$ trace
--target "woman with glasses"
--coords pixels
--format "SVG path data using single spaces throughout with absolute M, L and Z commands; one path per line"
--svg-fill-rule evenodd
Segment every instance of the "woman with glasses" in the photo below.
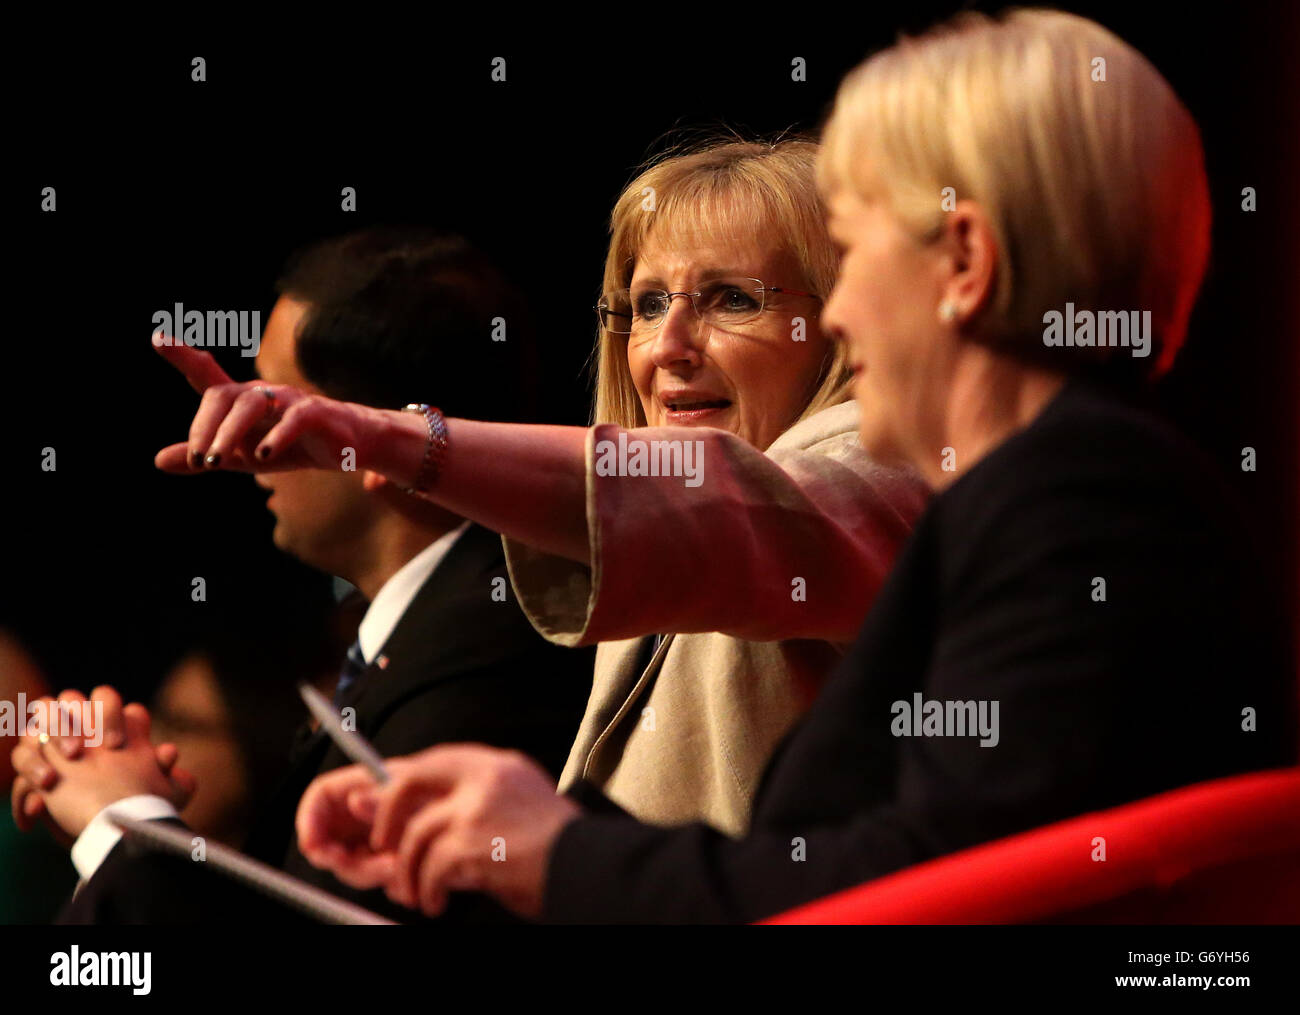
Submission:
M 815 142 L 792 138 L 776 143 L 716 143 L 656 161 L 628 185 L 614 208 L 599 316 L 594 427 L 515 426 L 445 418 L 429 405 L 387 412 L 305 395 L 286 387 L 229 383 L 205 354 L 178 344 L 159 348 L 205 394 L 188 441 L 160 452 L 158 466 L 176 472 L 338 467 L 342 447 L 355 448 L 356 463 L 506 536 L 507 558 L 519 603 L 542 634 L 563 645 L 599 644 L 592 694 L 559 788 L 580 795 L 595 787 L 627 812 L 658 825 L 701 820 L 732 836 L 744 833 L 759 774 L 773 747 L 811 700 L 859 626 L 923 503 L 926 489 L 911 471 L 882 468 L 861 451 L 844 352 L 818 326 L 822 300 L 834 281 L 836 263 L 814 182 Z

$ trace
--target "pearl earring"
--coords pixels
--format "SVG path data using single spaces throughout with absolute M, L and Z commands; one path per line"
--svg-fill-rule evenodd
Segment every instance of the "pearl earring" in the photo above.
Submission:
M 957 317 L 957 308 L 955 304 L 950 301 L 944 300 L 939 307 L 939 317 L 946 323 L 951 323 Z

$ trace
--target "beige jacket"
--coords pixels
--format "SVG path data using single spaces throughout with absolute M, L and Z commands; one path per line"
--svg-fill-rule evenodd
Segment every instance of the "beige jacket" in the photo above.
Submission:
M 538 631 L 553 642 L 571 646 L 598 642 L 592 694 L 559 786 L 562 791 L 583 777 L 639 819 L 664 826 L 702 820 L 735 837 L 745 833 L 759 776 L 776 744 L 812 700 L 825 676 L 853 638 L 927 494 L 916 476 L 876 466 L 859 447 L 855 402 L 830 407 L 789 429 L 764 454 L 724 430 L 657 427 L 628 432 L 628 439 L 702 441 L 702 483 L 692 488 L 679 476 L 596 475 L 597 450 L 602 440 L 617 442 L 620 428 L 607 424 L 590 429 L 587 446 L 587 513 L 590 536 L 590 567 L 504 539 L 509 570 L 521 606 Z M 667 635 L 646 666 L 642 653 L 653 644 L 648 631 Z

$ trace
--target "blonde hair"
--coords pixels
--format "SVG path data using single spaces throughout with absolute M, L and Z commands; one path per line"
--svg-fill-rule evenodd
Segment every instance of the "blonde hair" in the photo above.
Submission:
M 779 284 L 794 286 L 803 284 L 825 299 L 834 283 L 838 260 L 826 230 L 825 211 L 815 184 L 817 142 L 801 137 L 756 141 L 713 137 L 703 140 L 690 140 L 653 158 L 623 190 L 611 214 L 611 238 L 604 269 L 602 292 L 629 287 L 638 256 L 652 232 L 659 242 L 692 244 L 706 237 L 722 244 L 749 235 L 781 245 L 795 257 L 805 278 Z M 592 423 L 612 422 L 625 427 L 646 426 L 646 418 L 627 363 L 626 336 L 598 329 L 596 344 L 596 384 Z M 837 342 L 799 419 L 849 398 L 851 377 L 844 348 Z
M 942 232 L 944 187 L 978 203 L 990 218 L 1000 252 L 992 297 L 976 324 L 975 339 L 1014 356 L 1044 359 L 1043 314 L 1072 301 L 1078 309 L 1151 311 L 1153 358 L 1137 360 L 1118 348 L 1051 349 L 1053 363 L 1078 369 L 1107 360 L 1160 374 L 1170 366 L 1180 347 L 1209 256 L 1211 211 L 1200 135 L 1195 121 L 1164 78 L 1144 56 L 1103 27 L 1082 17 L 1051 10 L 1018 8 L 995 18 L 971 11 L 874 55 L 843 80 L 825 136 L 817 181 L 825 194 L 843 187 L 867 200 L 882 200 L 918 238 L 930 239 Z

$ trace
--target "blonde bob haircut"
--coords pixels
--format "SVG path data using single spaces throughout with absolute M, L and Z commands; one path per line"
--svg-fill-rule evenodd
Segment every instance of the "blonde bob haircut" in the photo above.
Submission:
M 804 278 L 763 282 L 807 289 L 826 299 L 834 283 L 838 258 L 826 230 L 825 211 L 815 184 L 817 142 L 800 136 L 758 141 L 714 137 L 684 141 L 651 159 L 621 193 L 611 215 L 611 239 L 604 270 L 602 292 L 629 287 L 639 253 L 652 235 L 657 242 L 689 249 L 704 242 L 722 246 L 741 237 L 778 245 L 796 258 Z M 598 329 L 595 353 L 596 380 L 592 422 L 632 427 L 646 426 L 646 418 L 627 363 L 626 336 Z M 834 343 L 798 420 L 849 398 L 851 378 L 843 345 Z
M 1143 55 L 1101 26 L 1082 17 L 1046 9 L 1015 9 L 996 17 L 970 11 L 874 55 L 843 80 L 824 137 L 817 182 L 825 195 L 843 189 L 866 201 L 882 201 L 919 240 L 934 239 L 942 230 L 945 199 L 973 199 L 990 219 L 999 250 L 993 292 L 972 325 L 971 338 L 1006 353 L 1073 372 L 1100 367 L 1157 376 L 1169 367 L 1180 348 L 1209 257 L 1211 212 L 1199 127 L 1167 82 Z M 1067 301 L 1093 311 L 1151 311 L 1151 355 L 1137 359 L 1127 348 L 1044 348 L 1044 313 L 1065 310 Z

